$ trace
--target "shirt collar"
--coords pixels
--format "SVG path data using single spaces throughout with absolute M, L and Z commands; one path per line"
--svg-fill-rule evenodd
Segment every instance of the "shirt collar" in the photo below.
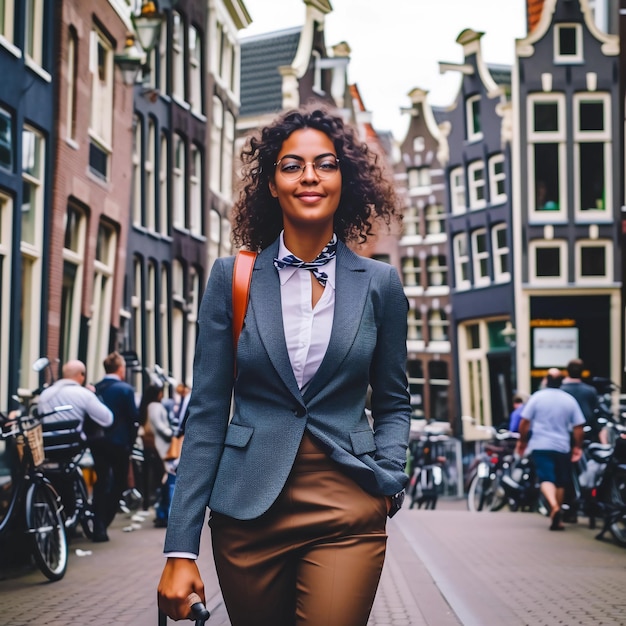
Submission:
M 332 258 L 321 270 L 328 275 L 327 282 L 327 286 L 330 285 L 334 291 L 335 287 L 336 263 L 336 258 Z M 295 273 L 300 268 L 288 266 L 283 268 L 279 271 L 277 270 L 281 286 L 285 284 Z M 280 232 L 279 245 L 277 258 L 282 258 L 294 253 L 285 246 L 284 239 L 284 230 Z M 303 270 L 308 272 L 310 270 Z

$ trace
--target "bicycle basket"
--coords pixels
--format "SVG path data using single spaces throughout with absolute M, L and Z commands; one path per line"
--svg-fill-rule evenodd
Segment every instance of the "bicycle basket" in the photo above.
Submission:
M 25 430 L 26 437 L 32 456 L 34 466 L 36 467 L 40 465 L 44 462 L 45 458 L 43 442 L 43 432 L 41 423 L 38 423 L 33 426 Z

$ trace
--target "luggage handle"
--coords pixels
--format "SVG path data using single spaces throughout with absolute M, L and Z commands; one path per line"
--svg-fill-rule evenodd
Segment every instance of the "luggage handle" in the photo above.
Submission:
M 210 617 L 210 613 L 202 602 L 200 597 L 197 593 L 192 593 L 186 598 L 191 612 L 190 619 L 195 620 L 196 626 L 203 626 Z M 158 626 L 167 626 L 167 615 L 159 609 L 158 614 Z

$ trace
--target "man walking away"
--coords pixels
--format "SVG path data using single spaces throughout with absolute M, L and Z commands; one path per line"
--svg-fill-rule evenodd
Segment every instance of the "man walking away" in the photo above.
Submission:
M 114 419 L 112 427 L 107 430 L 104 438 L 97 440 L 91 448 L 94 459 L 94 467 L 96 474 L 96 483 L 94 487 L 94 542 L 108 541 L 107 529 L 115 517 L 119 507 L 119 503 L 127 484 L 130 454 L 138 431 L 138 411 L 135 401 L 135 393 L 133 387 L 125 382 L 126 362 L 119 353 L 113 352 L 104 359 L 105 376 L 96 386 L 96 393 L 112 412 Z
M 564 490 L 571 476 L 571 463 L 579 460 L 582 454 L 584 416 L 577 401 L 569 394 L 559 388 L 561 383 L 561 374 L 559 368 L 549 368 L 546 380 L 546 387 L 535 392 L 524 407 L 519 429 L 520 437 L 516 449 L 517 454 L 531 453 L 542 493 L 550 505 L 550 530 L 564 530 L 561 508 L 564 496 Z M 572 448 L 572 437 L 574 444 Z

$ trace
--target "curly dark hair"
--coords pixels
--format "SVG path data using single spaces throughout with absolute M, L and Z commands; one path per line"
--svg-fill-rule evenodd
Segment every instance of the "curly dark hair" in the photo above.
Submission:
M 277 199 L 270 194 L 269 183 L 274 177 L 274 164 L 285 140 L 295 131 L 306 128 L 318 130 L 326 134 L 333 142 L 340 165 L 342 177 L 341 199 L 334 217 L 334 230 L 340 240 L 365 242 L 372 231 L 374 220 L 381 219 L 388 225 L 394 220 L 402 220 L 394 188 L 376 155 L 365 143 L 359 140 L 355 129 L 344 122 L 341 115 L 317 104 L 283 112 L 274 122 L 249 138 L 241 152 L 242 168 L 242 187 L 232 212 L 233 240 L 236 246 L 258 251 L 264 249 L 276 239 L 283 228 L 282 214 Z

